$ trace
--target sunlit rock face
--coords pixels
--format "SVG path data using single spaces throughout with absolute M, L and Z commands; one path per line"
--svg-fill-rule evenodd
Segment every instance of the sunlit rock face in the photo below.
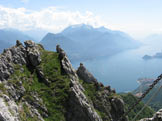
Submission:
M 64 50 L 59 46 L 55 47 L 57 52 L 53 52 L 44 50 L 43 46 L 35 43 L 30 40 L 24 42 L 24 45 L 19 41 L 17 41 L 15 46 L 5 50 L 0 56 L 0 121 L 23 121 L 21 120 L 30 121 L 92 121 L 117 121 L 124 113 L 124 103 L 122 99 L 112 90 L 110 86 L 105 87 L 102 83 L 98 82 L 92 74 L 81 64 L 77 71 L 73 68 Z M 123 121 L 127 121 L 127 117 L 123 117 Z

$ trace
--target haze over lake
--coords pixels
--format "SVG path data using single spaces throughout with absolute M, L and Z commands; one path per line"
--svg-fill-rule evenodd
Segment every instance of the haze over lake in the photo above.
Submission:
M 111 85 L 111 87 L 116 89 L 117 92 L 122 92 L 131 91 L 138 87 L 137 79 L 142 77 L 155 78 L 161 74 L 162 72 L 162 59 L 154 59 L 146 61 L 141 58 L 146 54 L 152 55 L 156 53 L 157 52 L 162 51 L 159 45 L 161 44 L 148 44 L 146 45 L 140 47 L 140 48 L 128 50 L 115 55 L 110 57 L 97 59 L 87 61 L 83 61 L 83 64 L 87 67 L 90 72 L 92 72 L 99 81 L 106 85 Z M 76 69 L 79 65 L 79 62 L 76 62 L 72 64 Z

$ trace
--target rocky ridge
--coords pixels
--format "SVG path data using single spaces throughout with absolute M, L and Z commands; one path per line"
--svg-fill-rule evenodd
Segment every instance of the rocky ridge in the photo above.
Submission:
M 45 51 L 42 46 L 35 43 L 31 41 L 27 41 L 23 44 L 17 41 L 15 46 L 5 50 L 0 56 L 0 117 L 0 121 L 24 121 L 28 120 L 37 121 L 117 121 L 119 117 L 121 117 L 124 112 L 124 103 L 122 99 L 112 90 L 110 86 L 105 87 L 102 83 L 99 83 L 87 69 L 81 65 L 76 72 L 73 68 L 65 52 L 58 46 L 56 47 L 57 53 Z M 123 117 L 123 121 L 127 121 L 127 117 Z
M 31 107 L 31 114 L 36 115 L 39 120 L 43 121 L 43 119 L 36 108 L 35 108 L 27 102 L 25 101 L 19 105 L 16 104 L 17 101 L 20 100 L 20 99 L 25 92 L 26 91 L 22 84 L 21 79 L 18 84 L 19 88 L 19 90 L 15 89 L 15 85 L 14 85 L 11 83 L 9 83 L 10 79 L 9 78 L 14 72 L 14 66 L 18 64 L 19 65 L 27 65 L 31 64 L 34 65 L 40 63 L 40 54 L 38 50 L 38 47 L 34 42 L 30 41 L 26 41 L 25 44 L 25 48 L 20 41 L 17 41 L 15 46 L 8 49 L 5 49 L 3 53 L 0 56 L 0 79 L 1 87 L 0 96 L 1 94 L 0 101 L 1 99 L 0 108 L 1 106 L 0 120 L 3 121 L 19 121 L 20 119 L 19 111 L 21 110 L 25 110 L 23 108 L 23 104 L 25 104 L 29 107 Z M 37 60 L 34 60 L 34 58 L 37 58 Z M 23 72 L 23 68 L 21 68 L 22 70 Z

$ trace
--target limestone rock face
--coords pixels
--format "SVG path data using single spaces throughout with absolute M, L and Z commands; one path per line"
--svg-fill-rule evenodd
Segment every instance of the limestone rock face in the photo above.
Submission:
M 3 53 L 0 56 L 0 81 L 4 81 L 5 80 L 14 72 L 13 68 L 13 64 L 11 63 L 20 64 L 26 64 L 26 51 L 25 47 L 24 47 L 21 45 L 17 46 L 15 46 L 9 49 L 5 49 Z
M 70 108 L 69 109 L 67 115 L 67 121 L 109 121 L 109 120 L 113 121 L 117 121 L 124 112 L 124 103 L 122 99 L 116 98 L 109 99 L 111 89 L 107 87 L 104 88 L 104 85 L 101 83 L 97 82 L 97 81 L 90 72 L 88 72 L 86 68 L 81 64 L 77 71 L 74 70 L 68 58 L 67 57 L 65 52 L 58 46 L 57 45 L 57 49 L 56 49 L 59 54 L 60 57 L 63 70 L 69 75 L 71 82 L 71 91 L 69 100 L 68 104 Z M 87 98 L 84 92 L 85 92 L 85 90 L 81 84 L 79 82 L 79 78 L 83 79 L 83 81 L 87 83 L 91 83 L 95 85 L 97 90 L 103 89 L 105 90 L 97 93 L 96 94 L 96 100 L 92 100 L 92 102 Z M 102 112 L 105 112 L 105 118 L 103 119 L 100 117 L 96 111 L 96 109 Z M 128 120 L 125 116 L 122 121 L 128 121 Z
M 156 112 L 152 118 L 146 118 L 139 120 L 142 121 L 162 121 L 162 109 L 161 109 L 157 112 Z
M 17 40 L 16 46 L 14 46 L 8 49 L 5 49 L 3 53 L 0 56 L 0 81 L 4 81 L 4 80 L 8 79 L 9 76 L 14 72 L 13 68 L 13 64 L 26 65 L 24 64 L 30 63 L 34 66 L 37 66 L 41 61 L 40 53 L 38 49 L 38 47 L 34 42 L 30 41 L 31 40 L 25 42 L 26 47 L 24 47 L 21 42 Z
M 84 81 L 90 83 L 96 83 L 97 81 L 91 73 L 86 69 L 82 63 L 80 63 L 80 66 L 77 71 L 78 76 Z
M 70 121 L 102 121 L 102 120 L 95 110 L 94 108 L 87 99 L 84 93 L 83 94 L 84 89 L 80 83 L 78 77 L 69 60 L 66 55 L 66 54 L 62 49 L 57 46 L 57 53 L 58 51 L 60 58 L 61 56 L 61 61 L 62 67 L 67 74 L 69 75 L 71 82 L 71 92 L 69 100 L 69 104 L 71 107 L 69 109 L 69 113 L 67 115 L 67 120 Z
M 40 53 L 37 45 L 32 41 L 26 41 L 25 43 L 26 47 L 27 55 L 31 64 L 36 67 L 36 66 L 40 64 L 41 60 Z
M 81 64 L 77 71 L 73 68 L 64 50 L 57 46 L 57 53 L 41 50 L 42 47 L 35 43 L 29 40 L 24 43 L 24 45 L 17 40 L 16 44 L 17 45 L 5 50 L 0 56 L 0 121 L 23 121 L 21 120 L 29 121 L 27 120 L 38 121 L 50 120 L 63 121 L 116 121 L 123 115 L 124 111 L 124 102 L 119 97 L 115 97 L 115 91 L 112 90 L 110 86 L 105 87 L 102 83 L 98 82 L 88 70 Z M 122 121 L 129 121 L 124 117 Z M 53 60 L 48 63 L 49 59 Z M 84 84 L 89 87 L 86 88 Z M 61 118 L 58 116 L 62 116 Z
M 113 119 L 118 120 L 120 117 L 124 112 L 124 103 L 122 99 L 115 97 L 117 98 L 112 98 L 111 102 L 112 106 L 113 107 L 111 111 L 111 116 L 112 114 Z M 123 119 L 123 121 L 127 120 L 125 116 Z
M 0 121 L 19 121 L 18 116 L 18 107 L 15 102 L 10 99 L 7 95 L 3 95 L 0 99 Z
M 19 41 L 17 39 L 16 45 L 8 49 L 5 49 L 3 53 L 0 56 L 0 83 L 1 87 L 0 93 L 0 121 L 21 121 L 20 111 L 21 112 L 23 112 L 24 108 L 23 106 L 24 104 L 28 106 L 29 109 L 29 106 L 31 110 L 29 111 L 33 116 L 37 115 L 37 119 L 41 120 L 39 121 L 44 121 L 42 117 L 39 113 L 37 109 L 27 102 L 26 100 L 18 105 L 16 102 L 22 98 L 26 90 L 25 89 L 22 85 L 22 79 L 19 79 L 19 81 L 15 82 L 17 84 L 10 83 L 11 80 L 9 78 L 14 72 L 15 65 L 20 65 L 20 66 L 24 65 L 28 65 L 37 66 L 40 62 L 41 61 L 40 57 L 40 53 L 38 47 L 34 42 L 30 41 L 26 41 L 25 44 L 27 46 L 23 46 L 23 44 Z M 4 90 L 3 88 L 5 88 L 5 92 L 7 94 L 4 94 L 1 90 Z M 24 70 L 23 68 L 19 69 L 23 72 Z

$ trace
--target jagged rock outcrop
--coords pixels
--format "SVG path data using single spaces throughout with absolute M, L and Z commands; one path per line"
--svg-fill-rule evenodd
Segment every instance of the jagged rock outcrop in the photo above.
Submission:
M 18 116 L 19 115 L 18 112 L 18 107 L 16 103 L 12 100 L 10 100 L 10 98 L 6 95 L 2 95 L 2 97 L 0 97 L 0 111 L 1 109 L 0 114 L 0 121 L 19 121 Z M 8 106 L 6 106 L 7 103 Z
M 11 63 L 20 64 L 26 64 L 26 53 L 25 48 L 21 45 L 19 46 L 15 46 L 9 49 L 5 49 L 3 53 L 0 56 L 0 81 L 4 81 L 5 80 L 14 72 L 13 68 L 13 64 Z
M 84 81 L 90 83 L 96 83 L 97 82 L 97 78 L 96 80 L 93 75 L 86 69 L 82 63 L 80 63 L 80 66 L 77 71 L 78 76 Z
M 110 86 L 105 87 L 102 83 L 97 82 L 97 81 L 89 71 L 81 64 L 77 71 L 73 68 L 64 50 L 57 46 L 57 53 L 53 52 L 45 51 L 42 46 L 35 43 L 29 40 L 24 43 L 24 45 L 18 41 L 16 42 L 16 46 L 4 50 L 4 51 L 0 56 L 0 121 L 45 121 L 43 120 L 52 121 L 116 121 L 123 115 L 124 111 L 124 103 L 120 97 L 112 90 Z M 125 116 L 122 121 L 128 121 Z
M 77 71 L 77 72 L 73 69 L 71 64 L 64 51 L 63 51 L 58 45 L 56 49 L 61 59 L 61 62 L 63 70 L 69 75 L 71 82 L 71 92 L 69 100 L 69 106 L 71 106 L 67 115 L 68 116 L 67 119 L 69 121 L 102 121 L 102 120 L 106 121 L 110 120 L 112 121 L 116 121 L 121 117 L 124 112 L 124 103 L 121 98 L 116 97 L 109 99 L 110 94 L 111 90 L 110 87 L 104 87 L 104 85 L 100 83 L 97 82 L 97 81 L 90 72 L 88 72 L 86 68 L 81 64 Z M 92 102 L 88 100 L 88 99 L 84 93 L 85 89 L 83 87 L 79 82 L 79 77 L 88 83 L 92 83 L 93 82 L 96 87 L 96 89 L 99 88 L 103 87 L 104 89 L 104 91 L 96 94 L 97 95 L 97 99 L 92 101 Z M 97 114 L 96 109 L 103 111 L 107 116 L 103 119 Z M 125 117 L 124 116 L 122 121 L 126 121 L 129 120 Z
M 37 66 L 40 64 L 41 60 L 39 49 L 37 45 L 35 45 L 37 44 L 31 41 L 27 41 L 25 42 L 24 42 L 26 46 L 26 48 L 28 59 L 31 64 L 32 65 L 36 67 Z
M 80 83 L 78 77 L 69 60 L 67 57 L 65 52 L 58 46 L 57 45 L 57 49 L 56 49 L 59 54 L 60 58 L 61 56 L 61 61 L 62 67 L 67 74 L 69 75 L 71 83 L 71 92 L 69 100 L 69 105 L 72 106 L 69 110 L 71 112 L 67 114 L 67 120 L 70 121 L 102 121 L 102 120 L 95 110 L 94 108 L 89 102 L 86 97 L 84 93 L 83 94 L 84 89 Z
M 33 66 L 37 66 L 40 62 L 41 61 L 40 54 L 38 48 L 38 47 L 34 42 L 30 41 L 26 41 L 25 43 L 26 47 L 25 48 L 21 42 L 17 40 L 16 45 L 17 46 L 14 46 L 8 49 L 5 49 L 3 53 L 0 56 L 0 81 L 4 81 L 4 80 L 8 79 L 9 76 L 14 72 L 13 68 L 13 64 L 17 64 L 22 65 L 29 64 L 29 63 L 33 65 Z
M 22 98 L 26 90 L 25 89 L 22 84 L 21 78 L 16 84 L 10 83 L 10 81 L 13 81 L 10 78 L 15 71 L 15 65 L 25 65 L 32 64 L 33 66 L 37 66 L 40 62 L 41 61 L 38 46 L 34 42 L 30 41 L 31 40 L 25 42 L 25 48 L 23 45 L 20 41 L 17 40 L 16 45 L 8 49 L 5 49 L 3 53 L 0 56 L 0 81 L 1 87 L 3 90 L 3 92 L 1 88 L 0 94 L 0 121 L 21 121 L 20 111 L 25 109 L 23 109 L 23 105 L 25 104 L 29 107 L 28 108 L 30 107 L 30 114 L 34 116 L 37 115 L 37 119 L 43 121 L 43 119 L 41 115 L 39 113 L 37 109 L 30 104 L 25 100 L 23 98 L 23 102 L 19 104 L 15 103 Z M 23 72 L 25 70 L 22 68 L 19 69 Z M 5 93 L 9 95 L 10 96 L 5 95 Z M 5 88 L 5 92 L 4 90 Z
M 162 109 L 161 109 L 157 112 L 156 112 L 152 118 L 146 118 L 139 120 L 142 121 L 162 121 Z

